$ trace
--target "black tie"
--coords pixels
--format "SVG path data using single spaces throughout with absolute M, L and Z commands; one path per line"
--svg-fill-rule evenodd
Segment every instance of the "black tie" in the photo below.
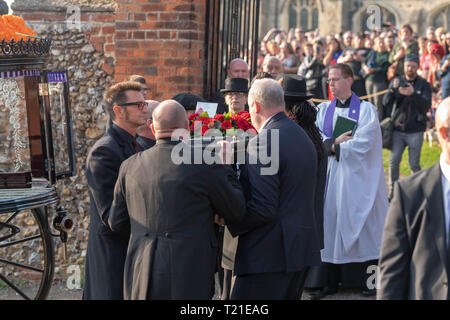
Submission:
M 133 139 L 132 142 L 133 145 L 136 153 L 137 153 L 141 151 L 140 145 L 137 143 L 136 139 Z

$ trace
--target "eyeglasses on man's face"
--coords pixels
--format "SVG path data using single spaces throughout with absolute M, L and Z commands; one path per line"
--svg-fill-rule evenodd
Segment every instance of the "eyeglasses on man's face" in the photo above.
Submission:
M 147 108 L 147 102 L 142 102 L 143 101 L 139 102 L 132 102 L 120 104 L 117 105 L 122 107 L 133 106 L 137 106 L 138 110 L 142 112 L 145 109 L 143 108 Z

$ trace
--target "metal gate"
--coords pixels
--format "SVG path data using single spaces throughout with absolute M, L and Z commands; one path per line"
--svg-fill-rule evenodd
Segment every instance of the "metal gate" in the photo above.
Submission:
M 224 86 L 229 61 L 236 58 L 242 58 L 249 64 L 250 70 L 250 78 L 257 72 L 258 37 L 259 23 L 260 0 L 209 0 L 207 3 L 207 29 L 206 58 L 207 64 L 205 80 L 205 97 L 209 98 L 215 92 Z

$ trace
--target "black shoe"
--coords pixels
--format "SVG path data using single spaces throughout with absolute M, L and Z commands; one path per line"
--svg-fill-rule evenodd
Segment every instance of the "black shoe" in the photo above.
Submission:
M 376 295 L 376 289 L 365 289 L 362 291 L 362 295 L 366 297 L 370 297 Z
M 328 287 L 325 287 L 322 289 L 312 293 L 308 296 L 310 300 L 318 300 L 324 298 L 325 296 L 337 293 L 338 291 L 337 289 L 333 289 Z

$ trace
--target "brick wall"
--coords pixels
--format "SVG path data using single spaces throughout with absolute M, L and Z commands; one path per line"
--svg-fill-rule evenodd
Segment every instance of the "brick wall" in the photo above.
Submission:
M 104 53 L 105 59 L 103 66 L 103 70 L 114 77 L 114 81 L 121 81 L 131 74 L 139 74 L 144 76 L 149 84 L 152 99 L 162 100 L 169 98 L 179 92 L 188 91 L 203 95 L 204 86 L 205 58 L 206 0 L 117 0 L 115 10 L 102 10 L 81 6 L 81 22 L 85 27 L 86 37 L 98 52 Z M 64 24 L 66 17 L 66 7 L 46 7 L 44 3 L 40 11 L 33 7 L 27 10 L 26 6 L 22 6 L 13 13 L 18 14 L 31 24 L 59 23 Z
M 158 100 L 167 99 L 179 92 L 190 91 L 202 95 L 203 91 L 204 67 L 206 0 L 163 1 L 157 0 L 117 0 L 118 5 L 115 24 L 115 47 L 116 51 L 115 80 L 120 81 L 130 74 L 139 74 L 144 75 L 153 94 L 152 98 Z

